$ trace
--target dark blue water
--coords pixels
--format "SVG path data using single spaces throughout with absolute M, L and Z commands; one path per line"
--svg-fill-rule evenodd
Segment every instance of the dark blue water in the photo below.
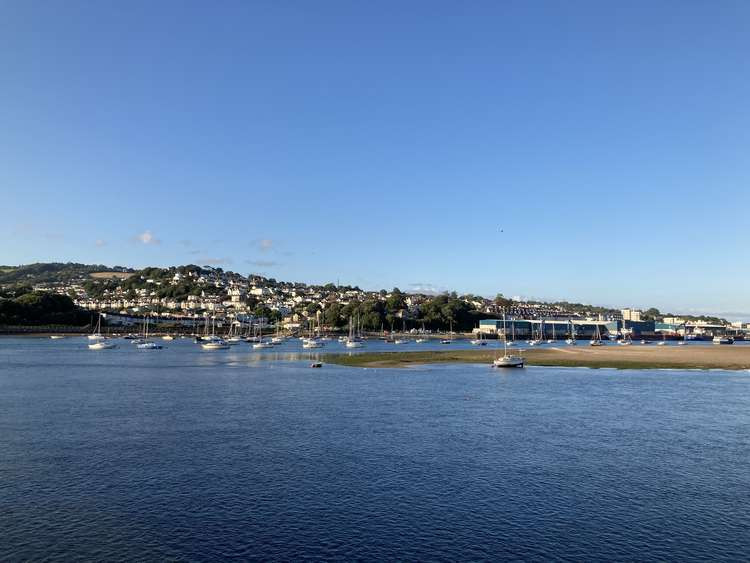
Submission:
M 188 341 L 174 341 L 163 351 L 138 351 L 124 341 L 119 350 L 91 353 L 83 340 L 0 339 L 0 559 L 192 560 L 241 559 L 405 560 L 510 559 L 541 560 L 748 560 L 750 548 L 750 373 L 736 372 L 629 371 L 534 368 L 501 372 L 484 366 L 446 366 L 401 370 L 341 368 L 310 369 L 305 361 L 264 360 L 246 348 L 207 354 Z

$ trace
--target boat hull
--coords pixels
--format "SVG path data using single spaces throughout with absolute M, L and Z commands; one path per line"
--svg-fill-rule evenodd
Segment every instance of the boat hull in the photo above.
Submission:
M 516 356 L 506 356 L 496 359 L 493 363 L 494 367 L 501 368 L 522 368 L 524 365 L 524 359 L 520 357 Z

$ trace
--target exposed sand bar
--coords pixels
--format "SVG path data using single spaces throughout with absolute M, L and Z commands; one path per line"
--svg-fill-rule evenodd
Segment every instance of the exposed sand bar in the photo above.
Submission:
M 514 349 L 512 353 L 524 355 L 527 365 L 632 369 L 666 368 L 750 370 L 750 346 L 702 345 L 670 346 L 642 345 L 635 344 L 631 346 L 612 346 L 592 347 L 587 345 L 526 349 Z M 326 355 L 323 361 L 344 365 L 366 367 L 405 367 L 411 365 L 435 363 L 491 363 L 501 352 L 495 350 L 456 350 L 367 353 Z

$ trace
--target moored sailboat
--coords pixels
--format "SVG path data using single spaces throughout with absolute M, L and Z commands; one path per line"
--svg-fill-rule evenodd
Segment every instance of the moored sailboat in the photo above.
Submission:
M 520 356 L 512 355 L 508 354 L 508 351 L 505 314 L 503 316 L 503 330 L 504 352 L 503 356 L 494 360 L 492 365 L 495 367 L 518 367 L 522 368 L 524 364 L 524 359 Z

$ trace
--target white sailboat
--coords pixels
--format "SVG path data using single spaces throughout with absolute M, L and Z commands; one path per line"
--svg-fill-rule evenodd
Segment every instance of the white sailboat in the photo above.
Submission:
M 539 331 L 538 335 L 536 335 L 532 334 L 532 339 L 527 343 L 531 346 L 535 346 L 541 344 L 543 341 L 543 320 L 540 321 Z M 533 333 L 533 328 L 532 331 Z
M 625 332 L 624 325 L 623 327 L 623 335 L 622 339 L 618 341 L 618 344 L 622 346 L 628 346 L 632 345 L 632 340 L 630 332 Z
M 602 346 L 603 344 L 601 337 L 600 328 L 598 323 L 596 324 L 595 325 L 595 331 L 594 338 L 589 342 L 590 346 Z
M 504 351 L 504 355 L 500 358 L 495 359 L 493 363 L 494 367 L 518 367 L 522 368 L 524 364 L 524 360 L 522 356 L 510 355 L 509 356 L 508 351 L 505 315 L 504 313 L 503 318 L 503 331 Z
M 353 316 L 350 316 L 349 325 L 349 334 L 345 342 L 345 346 L 348 348 L 359 348 L 363 347 L 362 342 L 355 336 L 354 331 Z
M 92 350 L 104 350 L 117 348 L 117 345 L 113 342 L 106 339 L 101 333 L 101 318 L 102 316 L 100 312 L 98 320 L 94 333 L 87 336 L 91 340 L 95 340 L 95 342 L 88 344 L 88 348 Z
M 316 337 L 316 333 L 314 325 L 311 322 L 310 329 L 310 337 L 301 339 L 303 342 L 302 347 L 306 349 L 312 349 L 324 347 L 324 343 L 320 342 Z
M 487 342 L 483 339 L 482 335 L 481 328 L 478 327 L 478 338 L 474 339 L 473 338 L 470 342 L 471 344 L 477 346 L 486 346 Z
M 415 343 L 423 343 L 428 341 L 428 339 L 423 337 L 418 337 L 420 338 L 415 339 Z M 425 325 L 424 321 L 422 321 L 422 325 L 421 334 L 425 334 Z
M 452 344 L 453 331 L 452 326 L 452 319 L 450 319 L 450 325 L 449 338 L 447 339 L 441 339 L 441 344 Z
M 271 342 L 263 339 L 262 334 L 262 329 L 258 323 L 256 326 L 257 333 L 256 338 L 256 342 L 253 343 L 252 346 L 253 349 L 266 349 L 274 347 Z
M 572 321 L 573 320 L 569 320 L 570 334 L 570 338 L 566 339 L 566 344 L 571 345 L 576 345 L 576 338 L 575 327 Z
M 209 350 L 219 350 L 228 349 L 230 346 L 226 341 L 215 334 L 215 317 L 212 317 L 211 334 L 208 336 L 208 319 L 206 319 L 206 336 L 203 337 L 201 345 L 202 349 Z
M 101 322 L 102 314 L 98 312 L 98 320 L 93 332 L 86 337 L 90 340 L 98 341 L 104 339 L 104 337 L 101 333 Z
M 271 339 L 271 345 L 279 345 L 284 343 L 285 339 L 281 333 L 281 321 L 277 319 L 276 326 L 276 331 L 275 335 Z
M 713 344 L 725 345 L 729 345 L 734 344 L 734 338 L 730 336 L 720 336 L 716 335 L 718 336 L 714 336 L 712 340 Z
M 394 340 L 394 344 L 399 345 L 408 343 L 408 340 L 402 336 L 403 337 Z M 402 335 L 406 334 L 405 321 L 405 320 L 402 316 Z
M 158 349 L 162 349 L 162 346 L 152 341 L 148 340 L 149 326 L 149 322 L 147 315 L 144 319 L 144 340 L 136 345 L 138 349 L 153 350 Z

